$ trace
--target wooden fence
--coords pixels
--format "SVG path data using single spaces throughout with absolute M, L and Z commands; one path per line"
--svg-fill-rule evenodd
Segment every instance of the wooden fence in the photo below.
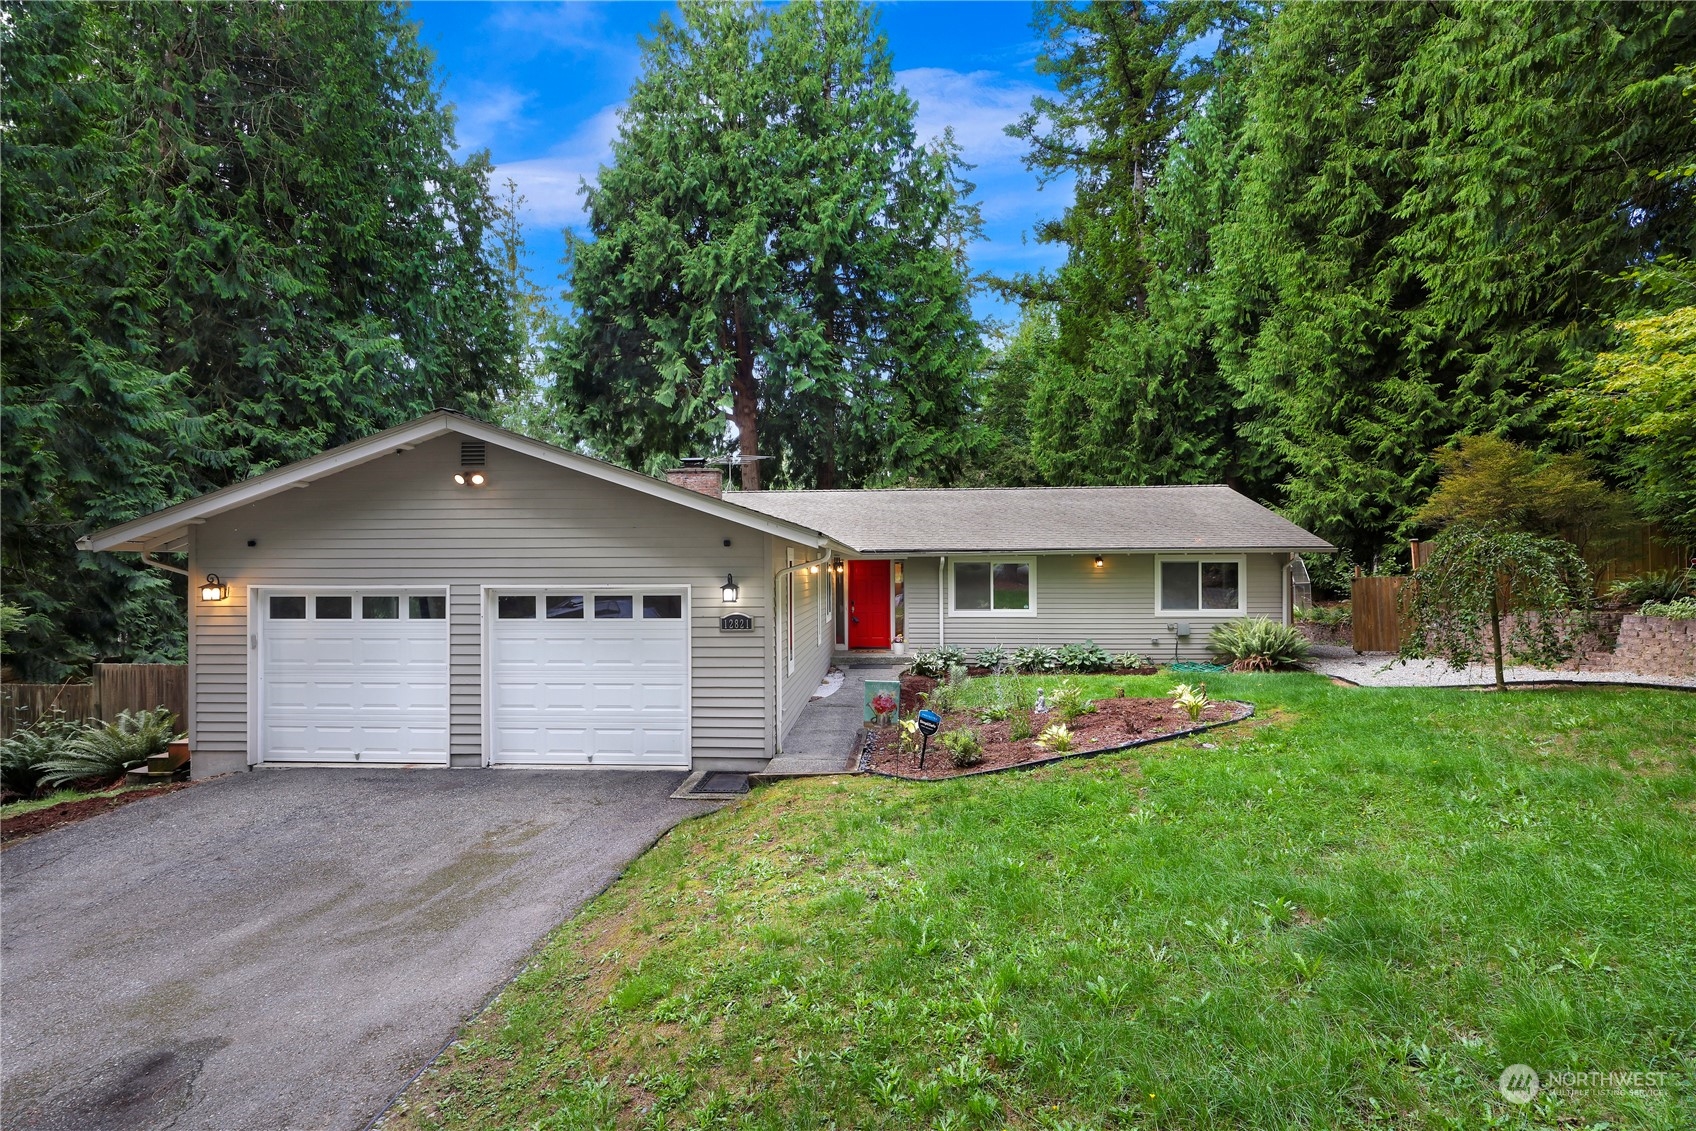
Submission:
M 1400 592 L 1405 578 L 1397 576 L 1356 576 L 1351 585 L 1351 617 L 1354 649 L 1358 652 L 1375 651 L 1398 651 L 1401 645 L 1402 621 L 1400 606 Z
M 54 712 L 62 712 L 66 718 L 111 721 L 122 711 L 150 710 L 162 706 L 172 711 L 181 730 L 186 718 L 187 675 L 185 665 L 157 664 L 97 664 L 90 683 L 42 684 L 7 683 L 0 686 L 0 740 Z

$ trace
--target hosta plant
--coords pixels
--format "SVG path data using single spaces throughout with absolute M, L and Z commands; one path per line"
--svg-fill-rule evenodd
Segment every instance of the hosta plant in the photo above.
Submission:
M 1143 655 L 1133 652 L 1116 653 L 1112 658 L 1112 667 L 1128 669 L 1135 669 L 1153 666 Z
M 1074 736 L 1069 727 L 1062 723 L 1054 723 L 1045 727 L 1034 743 L 1038 748 L 1055 753 L 1068 753 L 1074 748 Z
M 962 768 L 978 764 L 983 760 L 982 746 L 977 731 L 967 728 L 945 732 L 939 736 L 939 741 L 946 751 L 953 765 Z
M 1178 707 L 1184 711 L 1192 721 L 1198 721 L 1211 702 L 1206 693 L 1206 685 L 1202 683 L 1197 685 L 1183 684 L 1176 685 L 1168 693 Z
M 1087 640 L 1080 644 L 1067 644 L 1056 650 L 1060 668 L 1064 670 L 1088 674 L 1104 671 L 1112 666 L 1112 656 L 1092 640 Z
M 1648 616 L 1665 617 L 1675 620 L 1689 620 L 1696 619 L 1696 598 L 1688 597 L 1668 602 L 1648 602 L 1642 605 L 1639 615 Z
M 1216 656 L 1237 671 L 1265 671 L 1298 668 L 1311 652 L 1309 642 L 1296 630 L 1266 617 L 1223 622 L 1212 631 L 1209 647 Z
M 901 721 L 898 726 L 899 738 L 899 746 L 901 754 L 915 754 L 919 752 L 921 747 L 921 736 L 916 719 L 907 719 Z
M 976 654 L 975 663 L 979 666 L 998 672 L 1004 670 L 1010 663 L 1010 654 L 1003 646 L 996 645 L 982 649 Z
M 1060 658 L 1057 649 L 1042 646 L 1030 646 L 1016 649 L 1013 654 L 1013 662 L 1021 672 L 1042 673 L 1057 671 L 1060 665 Z

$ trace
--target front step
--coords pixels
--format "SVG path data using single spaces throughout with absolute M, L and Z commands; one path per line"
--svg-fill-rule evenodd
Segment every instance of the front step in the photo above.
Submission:
M 190 751 L 188 741 L 178 740 L 170 743 L 165 753 L 149 757 L 144 765 L 133 768 L 127 772 L 125 780 L 127 784 L 154 784 L 174 779 L 180 769 L 190 761 Z

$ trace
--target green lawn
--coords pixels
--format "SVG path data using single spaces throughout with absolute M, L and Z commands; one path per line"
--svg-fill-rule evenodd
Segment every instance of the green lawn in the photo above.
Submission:
M 1202 736 L 1043 769 L 930 785 L 866 778 L 801 781 L 759 790 L 745 803 L 680 827 L 547 943 L 524 973 L 407 1094 L 389 1125 L 426 1128 L 1109 1127 L 1692 1128 L 1696 1111 L 1696 695 L 1638 690 L 1472 691 L 1345 689 L 1308 675 L 1213 677 L 1212 692 L 1257 703 L 1259 719 Z M 1648 1072 L 1637 1087 L 1568 1088 L 1515 1108 L 1495 1088 L 1502 1068 L 1518 1061 L 1542 1071 Z M 1173 679 L 1085 680 L 1095 694 L 1162 694 Z
M 129 792 L 133 789 L 149 788 L 145 786 L 135 786 L 114 791 L 100 790 L 96 791 L 69 789 L 62 789 L 40 798 L 20 800 L 0 805 L 0 819 L 17 816 L 62 804 L 86 799 L 107 794 L 112 792 L 121 793 Z

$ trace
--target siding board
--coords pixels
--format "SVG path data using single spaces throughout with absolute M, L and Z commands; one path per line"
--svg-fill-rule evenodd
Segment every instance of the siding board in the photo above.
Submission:
M 451 482 L 458 465 L 459 437 L 447 436 L 206 521 L 191 531 L 191 573 L 216 572 L 230 584 L 230 598 L 215 604 L 190 603 L 190 649 L 194 675 L 189 710 L 197 772 L 220 772 L 247 764 L 249 656 L 247 592 L 253 586 L 445 587 L 449 593 L 450 753 L 455 765 L 480 762 L 482 754 L 482 594 L 484 585 L 691 586 L 692 724 L 695 757 L 769 757 L 773 742 L 766 704 L 770 669 L 770 535 L 493 446 L 488 451 L 489 486 L 473 491 Z M 728 571 L 735 574 L 742 593 L 734 609 L 755 618 L 755 633 L 719 634 L 720 584 Z

